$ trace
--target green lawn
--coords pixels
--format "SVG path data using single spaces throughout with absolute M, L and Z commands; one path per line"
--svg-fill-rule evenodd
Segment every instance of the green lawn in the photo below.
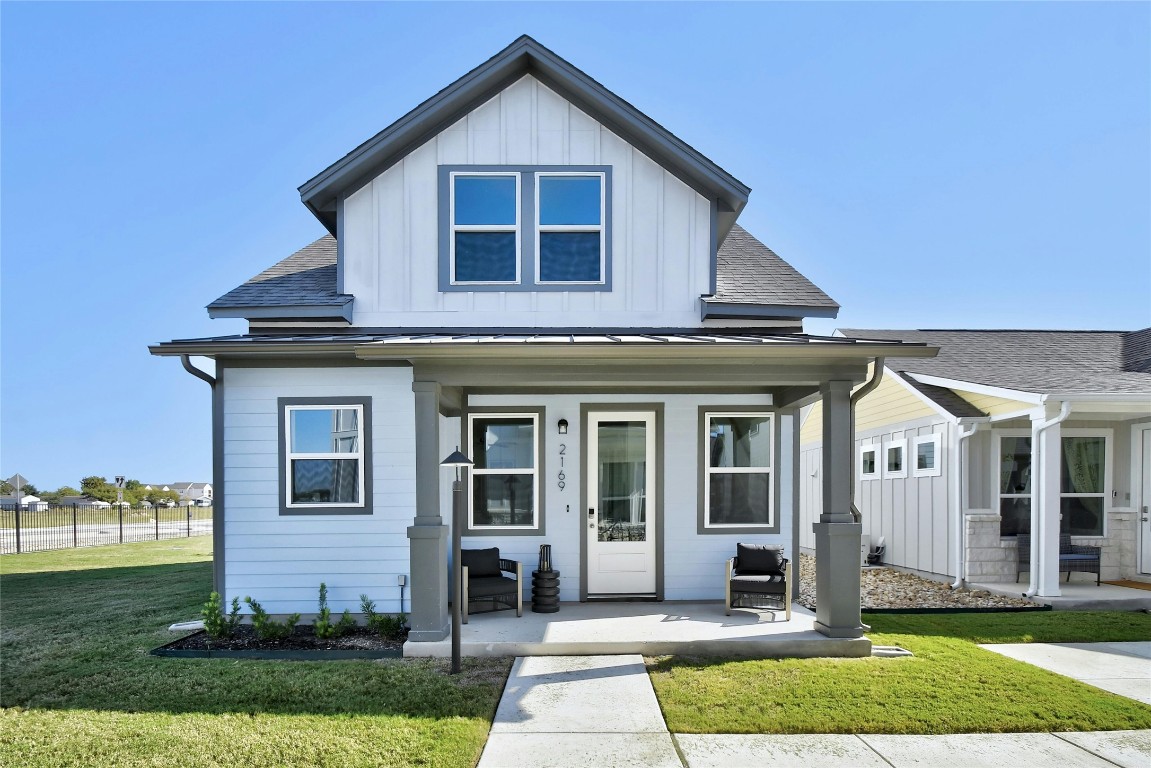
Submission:
M 913 651 L 914 658 L 814 659 L 727 661 L 711 659 L 665 658 L 649 660 L 649 671 L 670 731 L 682 733 L 897 733 L 1038 732 L 1151 728 L 1151 707 L 981 649 L 975 642 L 1067 642 L 1151 640 L 1151 615 L 1143 613 L 1087 613 L 1045 612 L 1032 614 L 866 615 L 863 620 L 874 628 L 868 635 L 877 645 L 895 645 Z
M 464 675 L 449 677 L 444 663 L 409 660 L 349 662 L 271 662 L 212 659 L 165 659 L 147 656 L 147 651 L 174 638 L 166 629 L 170 622 L 195 618 L 210 589 L 210 537 L 0 556 L 0 707 L 0 765 L 43 766 L 296 766 L 474 766 L 483 745 L 510 665 L 509 661 L 464 660 Z

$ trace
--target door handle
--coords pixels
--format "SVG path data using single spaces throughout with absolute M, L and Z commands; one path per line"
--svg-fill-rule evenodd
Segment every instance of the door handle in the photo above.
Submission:
M 594 520 L 595 516 L 595 512 L 594 508 L 588 508 L 588 512 L 589 528 L 595 528 L 595 524 Z

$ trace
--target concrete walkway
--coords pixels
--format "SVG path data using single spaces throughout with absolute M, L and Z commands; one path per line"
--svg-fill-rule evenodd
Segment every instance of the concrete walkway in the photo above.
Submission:
M 1117 642 L 1113 643 L 1025 644 L 985 644 L 982 648 L 1022 661 L 1108 691 L 1151 705 L 1151 642 Z
M 740 768 L 744 766 L 847 768 L 1004 768 L 1047 768 L 1055 764 L 1063 768 L 1147 768 L 1151 763 L 1151 730 L 1085 733 L 965 734 L 931 736 L 897 735 L 673 735 L 668 732 L 641 656 L 556 656 L 516 658 L 478 768 L 686 768 Z M 1097 666 L 1112 678 L 1111 670 L 1137 657 L 1146 673 L 1149 657 L 1129 654 L 1127 649 L 1094 648 Z M 1151 644 L 1097 644 L 1101 646 L 1141 646 L 1140 650 L 1151 655 Z

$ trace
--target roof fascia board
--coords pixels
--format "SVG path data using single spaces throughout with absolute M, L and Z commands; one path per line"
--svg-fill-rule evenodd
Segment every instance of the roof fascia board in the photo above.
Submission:
M 731 223 L 746 204 L 751 189 L 586 74 L 529 37 L 523 36 L 486 62 L 472 70 L 299 187 L 302 202 L 335 234 L 335 201 L 385 170 L 398 160 L 525 75 L 530 74 L 644 152 L 706 197 L 722 201 L 731 211 Z
M 701 319 L 728 319 L 745 318 L 799 320 L 805 318 L 836 318 L 840 307 L 819 307 L 795 305 L 739 304 L 713 301 L 703 297 L 701 301 Z
M 905 371 L 905 373 L 921 383 L 980 394 L 1004 398 L 1029 403 L 1038 404 L 1042 402 L 1043 395 L 1035 393 L 981 384 L 960 380 L 917 373 L 910 371 Z M 905 357 L 901 354 L 896 354 L 891 357 Z
M 1060 401 L 1068 401 L 1075 404 L 1097 402 L 1104 403 L 1129 402 L 1144 405 L 1151 404 L 1151 390 L 1147 393 L 1121 393 L 1117 392 L 1099 393 L 1049 393 L 1042 396 L 1044 402 L 1049 400 Z M 1151 387 L 1151 379 L 1149 379 L 1149 387 Z
M 284 320 L 309 318 L 316 319 L 341 319 L 349 323 L 352 321 L 352 300 L 350 299 L 340 305 L 289 305 L 234 307 L 207 307 L 208 313 L 210 319 L 224 318 L 229 319 L 269 319 Z

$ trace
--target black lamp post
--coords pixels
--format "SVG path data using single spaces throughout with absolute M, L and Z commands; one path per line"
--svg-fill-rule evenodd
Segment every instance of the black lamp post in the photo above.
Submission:
M 462 592 L 461 542 L 463 497 L 463 482 L 461 478 L 461 468 L 467 469 L 474 463 L 460 452 L 458 448 L 441 462 L 441 467 L 452 467 L 456 470 L 453 484 L 452 525 L 452 580 L 454 588 L 452 603 L 452 612 L 451 637 L 452 653 L 451 674 L 459 673 L 461 668 Z

